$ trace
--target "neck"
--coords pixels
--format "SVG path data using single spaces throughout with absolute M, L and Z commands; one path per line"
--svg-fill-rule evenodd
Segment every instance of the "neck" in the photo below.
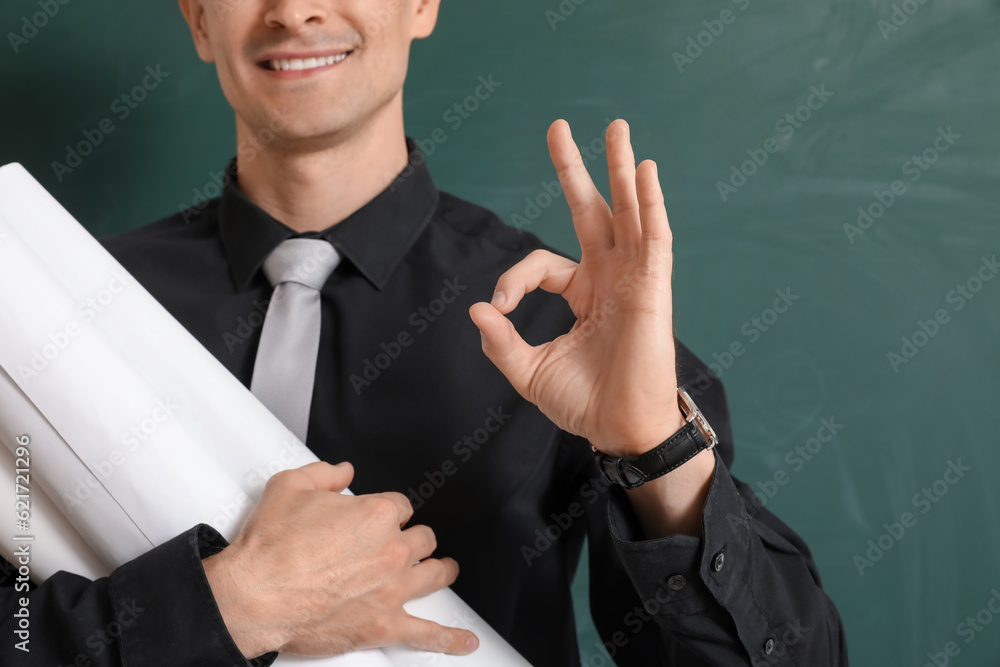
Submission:
M 408 164 L 400 94 L 400 98 L 366 119 L 363 125 L 341 129 L 320 141 L 310 140 L 292 142 L 279 138 L 267 144 L 253 139 L 260 135 L 237 117 L 237 158 L 240 188 L 250 200 L 273 217 L 297 232 L 320 231 L 340 222 L 370 201 L 387 187 Z

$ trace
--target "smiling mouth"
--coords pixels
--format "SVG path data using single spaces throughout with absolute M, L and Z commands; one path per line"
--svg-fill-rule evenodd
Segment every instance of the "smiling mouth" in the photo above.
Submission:
M 259 63 L 262 68 L 272 71 L 302 71 L 320 68 L 335 64 L 342 61 L 354 51 L 348 51 L 335 55 L 320 57 L 285 59 L 279 59 L 267 60 Z

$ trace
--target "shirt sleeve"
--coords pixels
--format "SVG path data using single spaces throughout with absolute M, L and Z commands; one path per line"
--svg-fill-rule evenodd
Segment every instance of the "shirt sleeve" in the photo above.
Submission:
M 0 664 L 48 667 L 55 665 L 101 667 L 269 667 L 277 656 L 276 652 L 251 660 L 245 659 L 228 634 L 200 561 L 228 546 L 225 540 L 209 526 L 199 525 L 114 570 L 109 577 L 92 580 L 61 571 L 27 593 L 16 590 L 16 570 L 1 558 L 5 576 L 0 577 L 0 635 L 8 638 L 0 644 Z M 15 630 L 24 625 L 15 615 L 21 607 L 28 610 L 26 651 L 17 648 Z M 28 597 L 27 607 L 21 605 L 21 597 Z
M 719 456 L 703 515 L 704 538 L 677 536 L 645 540 L 625 492 L 617 487 L 610 491 L 608 518 L 613 544 L 647 611 L 664 631 L 708 664 L 844 665 L 847 661 L 842 624 L 833 603 L 822 590 L 820 578 L 808 549 L 799 537 L 772 514 L 748 501 L 753 491 L 732 477 Z
M 602 480 L 591 460 L 587 472 L 595 486 L 604 484 L 606 503 L 593 503 L 588 524 L 591 612 L 605 648 L 618 665 L 792 665 L 818 667 L 847 664 L 847 651 L 842 622 L 834 605 L 823 590 L 816 566 L 804 541 L 758 501 L 749 487 L 729 474 L 735 451 L 726 396 L 720 379 L 687 348 L 677 340 L 678 376 L 718 435 L 713 476 L 703 513 L 703 537 L 680 535 L 646 540 L 625 491 Z

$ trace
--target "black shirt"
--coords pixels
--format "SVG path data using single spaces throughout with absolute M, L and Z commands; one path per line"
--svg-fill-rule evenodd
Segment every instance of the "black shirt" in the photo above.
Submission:
M 322 332 L 307 444 L 323 461 L 352 461 L 357 472 L 351 489 L 358 494 L 394 490 L 408 495 L 415 509 L 414 522 L 432 526 L 439 540 L 438 554 L 455 557 L 463 569 L 454 589 L 536 667 L 579 665 L 570 588 L 586 536 L 589 550 L 591 611 L 608 651 L 619 665 L 847 664 L 842 625 L 803 540 L 758 503 L 749 488 L 729 475 L 734 445 L 722 383 L 682 344 L 676 343 L 679 375 L 719 435 L 715 473 L 704 514 L 704 538 L 678 536 L 644 541 L 626 496 L 598 477 L 587 441 L 562 431 L 517 394 L 482 352 L 479 333 L 467 314 L 470 304 L 490 298 L 499 275 L 532 250 L 546 247 L 535 235 L 506 226 L 494 213 L 436 189 L 418 147 L 409 138 L 410 164 L 393 184 L 349 217 L 319 233 L 297 234 L 249 201 L 232 178 L 220 198 L 138 229 L 102 239 L 105 246 L 165 307 L 241 381 L 249 387 L 260 331 L 272 290 L 260 266 L 278 243 L 295 235 L 328 239 L 344 258 L 322 290 Z M 199 561 L 226 544 L 209 526 L 199 526 L 94 582 L 61 572 L 31 593 L 32 653 L 28 655 L 12 650 L 14 591 L 0 588 L 2 664 L 59 665 L 246 665 L 225 629 Z M 527 341 L 536 345 L 568 331 L 575 319 L 562 298 L 539 291 L 528 296 L 510 317 Z

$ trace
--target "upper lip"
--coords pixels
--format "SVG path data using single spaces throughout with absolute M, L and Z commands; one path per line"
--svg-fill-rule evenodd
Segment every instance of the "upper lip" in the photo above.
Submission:
M 351 52 L 354 48 L 343 48 L 327 49 L 319 51 L 305 52 L 283 52 L 279 51 L 266 53 L 258 58 L 258 62 L 267 62 L 275 60 L 287 60 L 329 57 Z

